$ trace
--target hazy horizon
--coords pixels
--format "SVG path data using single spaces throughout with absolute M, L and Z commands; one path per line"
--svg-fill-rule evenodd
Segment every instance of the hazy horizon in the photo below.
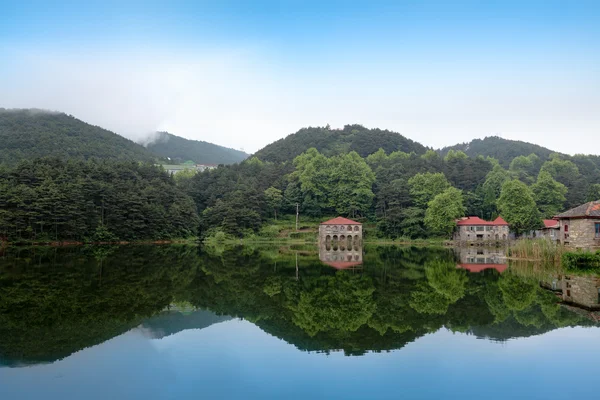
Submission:
M 337 1 L 292 3 L 270 2 L 171 2 L 167 7 L 154 2 L 92 2 L 66 6 L 60 2 L 8 2 L 0 19 L 0 53 L 5 61 L 0 66 L 0 108 L 39 108 L 64 112 L 137 141 L 151 132 L 164 131 L 189 139 L 205 141 L 251 153 L 304 127 L 331 125 L 333 129 L 355 123 L 370 128 L 388 129 L 435 149 L 490 136 L 534 143 L 566 154 L 589 153 L 600 129 L 600 25 L 600 2 L 508 1 L 497 4 L 479 4 L 473 1 L 373 2 L 360 4 Z

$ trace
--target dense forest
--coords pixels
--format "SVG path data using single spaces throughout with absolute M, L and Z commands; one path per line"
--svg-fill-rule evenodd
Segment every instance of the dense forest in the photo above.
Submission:
M 136 151 L 141 150 L 142 160 L 149 154 L 147 150 L 107 131 L 86 124 L 63 114 L 3 111 L 0 115 L 3 126 L 0 133 L 10 139 L 0 145 L 14 150 L 0 152 L 0 213 L 0 237 L 12 240 L 148 240 L 190 236 L 197 232 L 203 237 L 220 234 L 238 237 L 259 233 L 272 219 L 295 213 L 297 204 L 302 217 L 323 218 L 338 215 L 359 219 L 367 224 L 366 234 L 390 238 L 450 237 L 457 218 L 470 215 L 489 220 L 501 215 L 518 235 L 541 227 L 543 218 L 549 218 L 566 209 L 600 198 L 600 156 L 564 155 L 533 145 L 496 138 L 474 141 L 465 148 L 472 156 L 460 150 L 448 149 L 438 153 L 392 132 L 349 125 L 342 130 L 323 128 L 306 128 L 266 147 L 242 162 L 195 174 L 191 171 L 171 177 L 160 169 L 139 161 Z M 58 151 L 54 143 L 59 143 L 60 151 L 57 158 L 40 160 L 35 156 Z M 188 143 L 170 136 L 166 143 L 181 145 Z M 31 140 L 31 132 L 52 142 Z M 16 160 L 25 156 L 33 158 L 15 165 Z M 133 158 L 138 162 L 111 160 Z
M 64 161 L 52 158 L 21 162 L 14 167 L 0 167 L 0 237 L 13 241 L 51 241 L 60 240 L 83 241 L 152 240 L 190 237 L 196 234 L 198 219 L 195 205 L 191 198 L 178 188 L 174 179 L 162 169 L 153 165 L 133 162 L 104 160 L 74 160 Z
M 31 109 L 23 110 L 8 110 L 0 108 L 0 164 L 14 165 L 22 160 L 30 160 L 41 157 L 56 157 L 64 160 L 73 158 L 80 159 L 89 159 L 94 158 L 152 162 L 156 157 L 142 146 L 117 134 L 96 126 L 91 125 L 66 114 Z
M 553 153 L 544 158 L 533 153 L 512 158 L 504 168 L 509 152 L 495 153 L 503 160 L 479 155 L 472 157 L 461 151 L 450 150 L 443 156 L 432 150 L 421 152 L 388 151 L 384 148 L 395 148 L 395 142 L 384 145 L 373 138 L 371 146 L 360 146 L 354 141 L 343 142 L 335 148 L 332 136 L 341 133 L 324 128 L 310 128 L 268 146 L 243 163 L 199 174 L 186 182 L 184 189 L 195 201 L 201 217 L 201 233 L 206 236 L 218 231 L 238 236 L 259 231 L 264 221 L 278 214 L 295 213 L 297 203 L 303 216 L 324 217 L 338 214 L 377 224 L 379 236 L 416 238 L 432 236 L 450 237 L 456 218 L 471 215 L 490 220 L 502 215 L 518 235 L 542 227 L 542 218 L 551 218 L 561 211 L 600 198 L 600 156 L 569 156 Z M 368 130 L 347 126 L 343 131 L 350 137 L 353 131 L 371 134 Z M 312 145 L 320 136 L 323 141 L 318 143 L 321 149 L 301 147 Z M 350 151 L 360 147 L 360 152 Z M 278 156 L 275 149 L 282 149 Z
M 296 270 L 296 251 L 288 249 L 261 249 L 246 246 L 219 250 L 218 248 L 198 248 L 192 246 L 121 246 L 121 247 L 9 248 L 0 253 L 0 365 L 14 366 L 57 360 L 81 349 L 98 344 L 142 324 L 149 327 L 165 317 L 161 313 L 170 304 L 187 304 L 223 316 L 240 317 L 254 323 L 265 331 L 305 351 L 344 351 L 347 355 L 359 355 L 369 351 L 388 351 L 398 349 L 428 333 L 445 327 L 453 332 L 467 332 L 496 341 L 541 334 L 563 326 L 593 326 L 593 322 L 556 304 L 556 295 L 541 288 L 536 277 L 520 276 L 508 271 L 500 275 L 495 269 L 473 274 L 457 267 L 453 253 L 443 249 L 368 247 L 365 250 L 365 266 L 361 271 L 337 271 L 319 262 L 317 255 L 299 251 Z M 164 332 L 203 327 L 219 319 L 180 321 Z M 154 314 L 163 317 L 149 320 Z
M 388 153 L 399 151 L 410 153 L 423 154 L 427 150 L 424 146 L 397 133 L 386 130 L 374 129 L 368 129 L 359 125 L 347 125 L 342 129 L 332 129 L 328 127 L 312 127 L 301 129 L 296 133 L 276 141 L 260 150 L 254 155 L 262 161 L 275 162 L 282 162 L 291 161 L 296 157 L 310 148 L 315 148 L 324 155 L 329 156 L 343 154 L 353 151 L 364 157 L 375 152 L 380 148 Z
M 504 168 L 508 168 L 513 159 L 520 156 L 527 156 L 533 153 L 543 160 L 547 160 L 551 154 L 556 153 L 551 150 L 538 145 L 525 142 L 505 139 L 496 136 L 493 136 L 482 139 L 475 139 L 470 142 L 459 144 L 441 149 L 439 152 L 444 157 L 450 150 L 461 151 L 471 157 L 482 156 L 495 158 Z
M 188 161 L 192 161 L 199 164 L 231 164 L 240 162 L 247 158 L 249 155 L 241 151 L 225 147 L 202 141 L 190 140 L 164 132 L 158 132 L 156 136 L 152 137 L 152 141 L 147 144 L 147 148 L 154 153 L 162 157 L 170 157 L 171 163 L 178 164 Z

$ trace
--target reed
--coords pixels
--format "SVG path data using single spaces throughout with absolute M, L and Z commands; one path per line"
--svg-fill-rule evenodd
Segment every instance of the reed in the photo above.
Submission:
M 509 249 L 509 256 L 514 259 L 537 261 L 541 261 L 545 263 L 560 263 L 562 256 L 565 251 L 563 246 L 548 239 L 522 239 L 515 242 Z

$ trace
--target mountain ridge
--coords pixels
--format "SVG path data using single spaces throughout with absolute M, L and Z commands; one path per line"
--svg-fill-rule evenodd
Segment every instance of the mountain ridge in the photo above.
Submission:
M 241 151 L 200 140 L 187 139 L 164 131 L 162 132 L 156 132 L 156 135 L 145 146 L 148 150 L 162 157 L 167 157 L 176 162 L 184 162 L 190 160 L 198 164 L 231 164 L 240 162 L 247 158 L 249 155 Z

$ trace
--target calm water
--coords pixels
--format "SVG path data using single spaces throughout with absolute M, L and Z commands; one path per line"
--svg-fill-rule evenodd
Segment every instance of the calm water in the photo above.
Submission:
M 600 282 L 596 276 L 567 276 L 556 270 L 524 265 L 507 265 L 500 253 L 474 250 L 460 254 L 447 250 L 387 247 L 371 247 L 342 254 L 309 248 L 265 248 L 203 249 L 187 246 L 128 246 L 116 248 L 10 249 L 0 253 L 0 399 L 155 399 L 376 398 L 597 399 L 597 360 L 600 353 L 600 314 L 597 310 Z

